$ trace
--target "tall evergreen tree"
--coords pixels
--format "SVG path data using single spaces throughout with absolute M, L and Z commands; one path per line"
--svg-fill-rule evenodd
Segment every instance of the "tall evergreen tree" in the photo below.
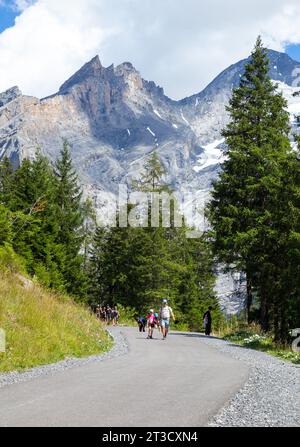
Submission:
M 56 182 L 55 191 L 56 215 L 56 222 L 58 226 L 57 241 L 62 245 L 65 256 L 63 265 L 61 267 L 66 284 L 66 289 L 68 292 L 79 296 L 85 293 L 87 285 L 83 267 L 84 257 L 81 251 L 84 238 L 84 215 L 81 202 L 82 192 L 79 185 L 78 178 L 73 166 L 67 142 L 64 142 L 60 155 L 56 162 L 55 167 Z
M 219 180 L 214 183 L 211 202 L 208 208 L 208 214 L 214 232 L 215 250 L 220 260 L 237 269 L 244 270 L 247 275 L 249 298 L 254 286 L 259 294 L 261 312 L 260 319 L 263 330 L 269 330 L 271 315 L 276 328 L 276 338 L 283 340 L 286 336 L 287 332 L 283 325 L 286 320 L 286 302 L 281 295 L 283 291 L 283 280 L 281 261 L 286 258 L 286 243 L 297 221 L 298 210 L 296 211 L 289 194 L 295 197 L 294 190 L 296 180 L 297 160 L 291 148 L 289 137 L 290 128 L 286 102 L 268 75 L 269 65 L 267 54 L 259 37 L 250 60 L 247 64 L 239 87 L 234 90 L 228 109 L 231 120 L 223 133 L 228 147 L 228 158 L 225 162 Z M 281 323 L 282 330 L 278 330 Z
M 10 206 L 12 198 L 12 189 L 13 171 L 12 166 L 8 158 L 6 157 L 0 161 L 0 244 L 4 244 L 6 242 L 10 242 L 13 234 L 12 227 L 12 221 L 13 217 L 10 211 Z
M 13 179 L 13 169 L 12 165 L 10 161 L 7 157 L 4 157 L 4 159 L 0 161 L 0 203 L 8 207 L 9 208 L 11 208 L 11 204 L 13 191 L 12 185 Z
M 0 196 L 1 218 L 3 222 L 0 240 L 10 242 L 17 253 L 24 257 L 29 274 L 36 275 L 44 285 L 59 290 L 69 292 L 82 298 L 86 292 L 86 274 L 85 270 L 88 249 L 94 224 L 94 218 L 91 203 L 81 203 L 81 193 L 66 142 L 54 169 L 47 158 L 38 149 L 32 161 L 25 159 L 17 169 L 13 170 L 8 159 L 4 159 L 0 164 Z
M 43 224 L 46 220 L 46 209 L 48 201 L 51 170 L 50 166 L 38 150 L 36 154 L 37 159 L 34 163 L 26 159 L 22 162 L 21 166 L 14 171 L 11 183 L 11 190 L 9 206 L 14 215 L 13 224 L 13 235 L 12 242 L 14 249 L 26 259 L 28 272 L 34 274 L 35 272 L 34 265 L 43 257 L 45 245 L 47 238 L 42 230 Z M 37 165 L 41 168 L 36 169 Z

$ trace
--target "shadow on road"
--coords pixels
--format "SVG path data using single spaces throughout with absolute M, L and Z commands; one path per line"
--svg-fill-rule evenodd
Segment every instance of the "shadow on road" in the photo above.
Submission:
M 209 339 L 219 339 L 218 337 L 210 336 L 206 336 L 202 334 L 190 333 L 178 333 L 180 332 L 174 333 L 172 332 L 171 334 L 170 332 L 168 336 L 180 336 L 196 338 Z
M 226 343 L 226 340 L 224 340 L 218 337 L 210 336 L 205 336 L 204 334 L 190 333 L 182 333 L 176 332 L 178 333 L 169 333 L 168 337 L 169 336 L 181 336 L 194 338 L 205 339 L 209 340 L 210 339 L 214 339 L 223 341 L 226 345 L 232 347 L 244 350 L 253 350 L 253 349 L 246 346 L 241 345 L 233 343 L 228 342 Z M 257 351 L 260 352 L 264 352 L 262 351 Z
M 204 334 L 196 333 L 175 332 L 170 332 L 167 337 L 174 337 L 178 336 L 192 338 L 205 339 L 209 340 L 210 339 L 221 340 L 225 343 L 227 341 L 214 336 L 205 336 Z M 227 345 L 232 347 L 239 348 L 245 350 L 250 349 L 252 349 L 245 346 L 227 342 Z M 153 339 L 148 342 L 155 341 L 165 341 L 160 337 L 153 337 Z M 136 339 L 139 340 L 147 340 L 147 336 L 137 336 Z
M 150 342 L 153 341 L 163 341 L 162 338 L 158 338 L 154 337 L 150 340 L 151 339 L 147 339 L 147 337 L 143 337 L 139 336 L 141 337 L 136 337 L 136 340 L 145 340 Z

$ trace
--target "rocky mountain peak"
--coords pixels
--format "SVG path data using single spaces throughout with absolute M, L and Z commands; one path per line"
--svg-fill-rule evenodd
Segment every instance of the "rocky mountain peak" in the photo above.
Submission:
M 101 77 L 103 70 L 105 70 L 101 63 L 98 54 L 85 64 L 73 75 L 60 87 L 59 92 L 60 94 L 64 94 L 69 92 L 72 87 L 79 84 L 84 83 L 87 79 Z
M 287 54 L 272 50 L 268 50 L 268 54 L 270 61 L 270 75 L 273 80 L 282 82 L 290 86 L 292 85 L 296 75 L 295 69 L 300 68 L 300 63 L 294 60 Z
M 133 63 L 127 62 L 123 62 L 123 63 L 117 66 L 115 70 L 116 74 L 124 75 L 132 73 L 138 73 L 138 72 L 132 64 Z
M 20 90 L 17 86 L 16 86 L 9 88 L 9 89 L 2 93 L 0 93 L 0 107 L 2 107 L 9 103 L 17 98 L 22 96 L 22 92 Z

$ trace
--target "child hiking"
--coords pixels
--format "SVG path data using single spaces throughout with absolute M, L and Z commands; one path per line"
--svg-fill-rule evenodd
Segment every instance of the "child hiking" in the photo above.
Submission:
M 156 322 L 156 318 L 153 309 L 150 309 L 149 313 L 146 318 L 147 318 L 147 322 L 148 334 L 147 339 L 152 339 L 153 337 L 153 331 L 155 327 Z

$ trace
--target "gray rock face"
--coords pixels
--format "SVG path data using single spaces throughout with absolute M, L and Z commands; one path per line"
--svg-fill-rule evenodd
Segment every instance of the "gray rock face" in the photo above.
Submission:
M 228 121 L 226 109 L 233 87 L 237 86 L 242 75 L 246 60 L 241 61 L 225 70 L 200 93 L 180 101 L 173 101 L 165 95 L 163 89 L 154 83 L 143 79 L 129 61 L 118 66 L 103 67 L 97 55 L 64 83 L 55 95 L 42 99 L 22 95 L 16 86 L 0 95 L 0 159 L 7 155 L 16 167 L 24 158 L 33 158 L 37 147 L 52 160 L 56 158 L 65 139 L 69 142 L 71 153 L 85 191 L 94 201 L 99 210 L 106 206 L 110 209 L 120 183 L 128 183 L 139 175 L 148 156 L 153 150 L 157 151 L 166 169 L 166 179 L 175 190 L 195 193 L 203 206 L 208 197 L 212 181 L 217 177 L 227 151 L 219 134 Z M 292 96 L 293 71 L 300 65 L 284 54 L 269 50 L 271 78 L 277 81 L 292 101 L 291 114 L 300 113 L 300 98 Z M 200 205 L 200 211 L 195 221 L 196 225 L 203 228 L 205 224 Z
M 116 192 L 118 183 L 125 182 L 138 175 L 146 156 L 156 148 L 168 172 L 167 179 L 175 189 L 182 187 L 194 190 L 208 190 L 212 180 L 217 176 L 220 164 L 218 157 L 210 153 L 203 164 L 206 145 L 220 141 L 220 130 L 227 124 L 228 117 L 225 109 L 233 88 L 238 85 L 246 60 L 241 61 L 225 70 L 204 90 L 198 94 L 180 101 L 173 101 L 164 95 L 163 89 L 143 79 L 129 61 L 118 66 L 103 67 L 97 55 L 63 84 L 57 93 L 47 98 L 39 99 L 22 95 L 16 86 L 0 95 L 0 157 L 7 155 L 14 160 L 19 162 L 25 157 L 32 157 L 38 146 L 52 159 L 56 156 L 64 138 L 69 142 L 74 162 L 85 185 L 94 186 L 98 191 Z M 291 85 L 294 79 L 292 75 L 293 71 L 299 64 L 291 59 L 287 55 L 269 50 L 272 79 Z M 220 151 L 226 148 L 219 146 Z M 213 150 L 219 149 L 217 144 Z
M 1 108 L 5 106 L 7 104 L 13 101 L 22 95 L 22 94 L 18 87 L 16 86 L 15 86 L 0 94 L 0 106 Z

